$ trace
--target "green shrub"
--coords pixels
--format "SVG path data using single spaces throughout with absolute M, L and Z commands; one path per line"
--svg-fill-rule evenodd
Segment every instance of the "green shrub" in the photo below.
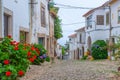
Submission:
M 28 68 L 30 64 L 39 64 L 44 62 L 45 60 L 49 61 L 49 59 L 47 55 L 46 57 L 46 51 L 43 46 L 42 46 L 35 44 L 34 45 L 32 44 L 33 45 L 28 44 L 24 44 L 14 41 L 13 40 L 11 37 L 12 36 L 7 36 L 9 37 L 5 37 L 0 44 L 0 80 L 17 80 L 17 77 L 21 77 L 24 76 L 24 75 Z
M 25 46 L 24 45 L 19 43 L 20 42 L 13 41 L 11 37 L 10 36 L 5 38 L 4 38 L 2 42 L 0 44 L 0 80 L 16 80 L 18 76 L 19 77 L 20 77 L 24 75 L 26 71 L 30 64 L 30 62 L 27 55 L 28 52 L 30 47 L 29 47 L 25 49 Z M 34 51 L 32 54 L 33 55 L 35 55 Z
M 86 55 L 82 57 L 81 60 L 86 60 L 88 56 Z
M 107 49 L 105 48 L 107 45 L 105 41 L 103 40 L 99 40 L 95 41 L 92 45 L 92 49 L 91 47 L 92 53 L 92 55 L 94 59 L 107 59 L 108 55 L 107 53 Z
M 47 50 L 40 44 L 34 44 L 34 47 L 38 49 L 35 50 L 38 52 L 38 55 L 36 59 L 33 63 L 33 64 L 38 65 L 41 63 L 42 63 L 47 60 L 45 59 L 48 59 L 48 57 L 46 54 Z M 49 61 L 50 60 L 48 60 L 48 61 Z

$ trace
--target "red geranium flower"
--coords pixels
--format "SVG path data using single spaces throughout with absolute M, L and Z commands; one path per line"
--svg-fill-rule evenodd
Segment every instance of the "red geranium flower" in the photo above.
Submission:
M 9 72 L 8 70 L 6 73 L 6 77 L 7 75 L 9 77 L 11 74 L 10 70 Z
M 28 52 L 27 54 L 28 58 L 31 54 L 31 52 Z
M 32 58 L 29 59 L 30 62 L 34 62 L 34 59 Z
M 6 36 L 9 38 L 12 38 L 11 35 Z
M 21 69 L 18 73 L 19 76 L 23 76 L 24 74 L 24 73 Z
M 31 49 L 32 51 L 35 50 L 34 46 L 32 46 Z
M 4 64 L 7 65 L 9 64 L 9 60 L 4 60 Z
M 34 54 L 33 59 L 36 59 L 38 57 L 35 55 Z
M 16 46 L 20 45 L 19 44 L 19 42 L 16 42 Z
M 16 46 L 15 45 L 14 50 L 18 50 L 18 46 Z
M 38 48 L 35 48 L 36 51 L 39 55 L 40 53 L 40 52 Z
M 16 41 L 9 42 L 12 44 L 10 45 L 16 45 Z

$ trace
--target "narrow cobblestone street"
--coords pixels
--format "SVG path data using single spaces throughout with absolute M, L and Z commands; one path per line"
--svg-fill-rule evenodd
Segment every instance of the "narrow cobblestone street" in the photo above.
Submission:
M 113 72 L 116 71 L 117 71 L 118 63 L 115 61 L 101 60 L 103 61 L 58 61 L 58 62 L 48 66 L 47 65 L 37 66 L 32 65 L 31 69 L 27 72 L 26 76 L 21 79 L 22 80 L 117 80 L 119 79 L 115 79 L 111 78 L 113 77 Z

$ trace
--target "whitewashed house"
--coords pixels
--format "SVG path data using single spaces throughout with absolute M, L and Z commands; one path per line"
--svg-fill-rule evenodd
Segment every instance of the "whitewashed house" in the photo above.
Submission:
M 69 38 L 69 51 L 70 59 L 79 59 L 79 54 L 77 52 L 77 34 L 75 33 L 76 34 L 72 34 L 68 36 Z
M 62 59 L 62 47 L 58 42 L 55 48 L 55 52 L 57 57 L 61 59 Z
M 77 52 L 79 56 L 79 58 L 82 58 L 84 56 L 85 50 L 85 37 L 86 39 L 85 27 L 82 27 L 82 28 L 75 30 L 75 31 L 77 35 Z
M 88 50 L 86 49 L 91 49 L 91 47 L 92 43 L 96 41 L 97 40 L 101 40 L 108 41 L 109 40 L 109 36 L 110 32 L 109 34 L 110 26 L 109 9 L 108 4 L 109 6 L 109 1 L 105 3 L 99 7 L 96 8 L 89 11 L 82 16 L 85 17 L 86 22 L 85 26 L 86 38 L 85 42 L 86 40 L 85 44 L 86 42 L 85 50 L 86 48 L 85 52 L 86 51 Z
M 30 24 L 29 19 L 30 19 L 29 15 L 30 17 L 29 12 L 29 0 L 0 0 L 0 37 L 1 39 L 6 36 L 8 35 L 12 35 L 13 39 L 17 41 L 25 42 L 29 42 L 29 22 Z M 20 36 L 23 35 L 23 37 Z
M 49 15 L 48 4 L 49 0 L 32 0 L 31 4 L 30 2 L 32 8 L 31 9 L 32 13 L 31 11 L 32 15 L 31 14 L 32 19 L 30 23 L 31 23 L 31 35 L 32 33 L 31 38 L 31 43 L 38 43 L 43 45 L 46 49 L 49 48 L 49 43 L 50 45 L 49 40 Z
M 111 10 L 111 30 L 112 42 L 117 42 L 117 38 L 114 36 L 120 36 L 120 0 L 111 0 L 110 4 Z
M 51 13 L 49 13 L 49 1 L 51 0 L 0 0 L 0 39 L 1 39 L 8 35 L 12 35 L 13 39 L 20 42 L 25 43 L 37 43 L 41 44 L 46 48 L 48 52 L 46 53 L 52 53 L 52 56 L 54 56 L 54 46 L 51 44 L 54 44 L 54 19 Z M 53 49 L 50 49 L 51 48 Z

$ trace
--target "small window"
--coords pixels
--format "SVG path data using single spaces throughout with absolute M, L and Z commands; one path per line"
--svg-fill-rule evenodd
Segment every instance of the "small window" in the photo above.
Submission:
M 120 10 L 118 10 L 118 23 L 120 23 Z
M 9 24 L 8 26 L 9 22 L 9 15 L 4 14 L 4 35 L 5 37 L 8 36 L 9 32 L 8 33 L 9 29 Z
M 46 22 L 45 11 L 45 7 L 42 3 L 41 6 L 41 23 L 42 27 L 45 27 L 46 26 Z
M 110 24 L 109 23 L 109 13 L 110 12 L 106 13 L 106 25 Z
M 92 28 L 92 16 L 91 14 L 88 18 L 87 16 L 87 27 L 88 27 Z M 87 28 L 87 29 L 88 29 L 89 28 Z
M 26 43 L 27 41 L 27 32 L 21 31 L 20 32 L 20 42 L 22 43 Z
M 38 39 L 38 43 L 44 46 L 45 42 L 45 38 L 43 37 L 39 37 Z
M 97 25 L 104 25 L 104 16 L 102 15 L 97 15 Z
M 80 33 L 80 40 L 79 38 L 81 44 L 82 42 L 82 35 Z

